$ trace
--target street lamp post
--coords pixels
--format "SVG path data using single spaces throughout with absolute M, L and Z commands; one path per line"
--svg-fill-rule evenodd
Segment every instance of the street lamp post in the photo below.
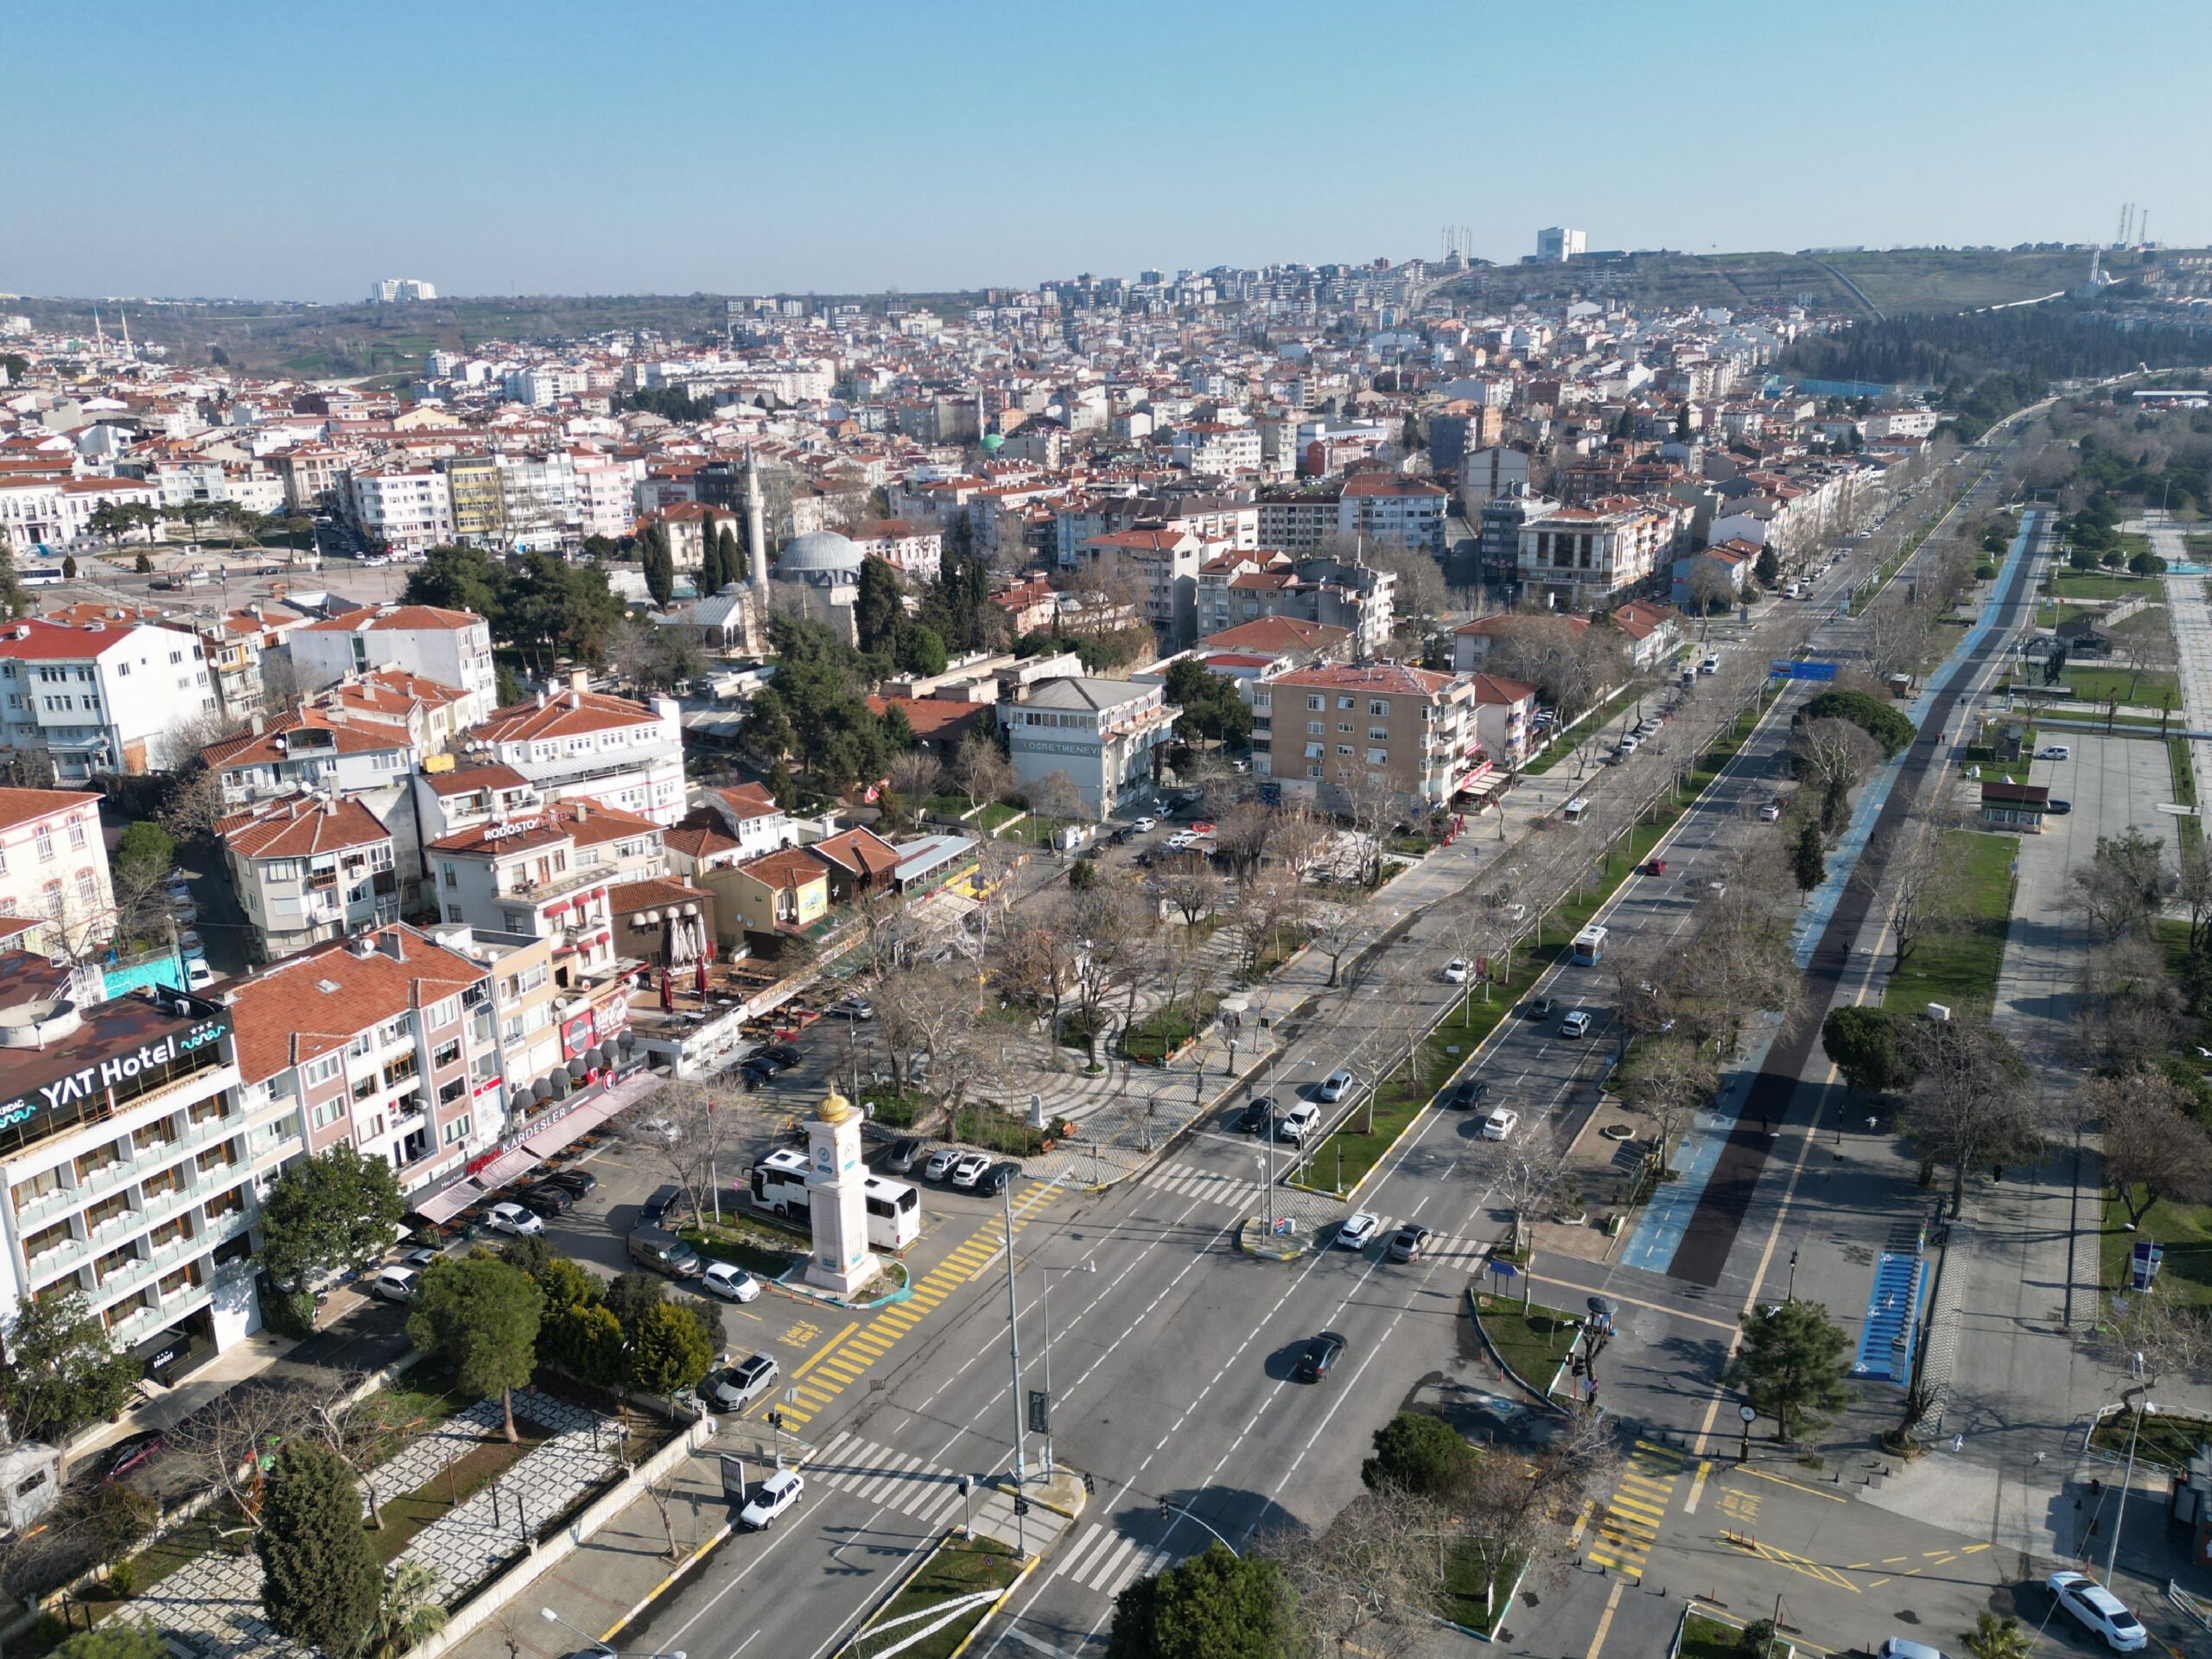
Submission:
M 1056 1467 L 1051 1414 L 1054 1398 L 1051 1377 L 1052 1329 L 1049 1313 L 1049 1292 L 1051 1274 L 1060 1272 L 1079 1272 L 1096 1274 L 1095 1261 L 1088 1261 L 1063 1268 L 1034 1264 L 1044 1276 L 1044 1289 L 1039 1298 L 1045 1327 L 1044 1368 L 1044 1389 L 1046 1405 L 1044 1468 L 1048 1479 L 1055 1471 Z
M 1014 1416 L 1014 1479 L 1017 1495 L 1026 1481 L 1025 1425 L 1021 1392 L 1018 1325 L 1018 1306 L 1013 1251 L 1014 1227 L 1011 1209 L 1011 1181 L 1003 1192 L 1005 1231 L 1007 1262 L 1007 1281 L 1009 1324 L 1009 1355 L 1012 1382 L 1011 1402 Z
M 575 1626 L 550 1606 L 541 1605 L 540 1616 L 544 1620 L 562 1626 L 581 1638 L 597 1652 L 609 1659 L 688 1659 L 683 1650 L 662 1650 L 639 1654 L 624 1654 Z
M 2127 1493 L 2131 1486 L 2136 1453 L 2137 1439 L 2145 1409 L 2156 1409 L 2139 1398 L 2147 1391 L 2146 1386 L 2139 1384 L 2123 1391 L 2123 1407 L 2131 1396 L 2137 1397 L 2134 1422 L 2131 1429 L 2128 1456 L 2123 1478 L 2116 1497 L 2114 1522 L 2107 1556 L 2106 1577 L 2108 1586 L 2114 1573 Z

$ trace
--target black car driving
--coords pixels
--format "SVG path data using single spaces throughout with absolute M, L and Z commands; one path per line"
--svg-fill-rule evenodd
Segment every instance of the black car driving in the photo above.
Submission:
M 1326 1330 L 1309 1340 L 1300 1353 L 1295 1367 L 1295 1376 L 1301 1382 L 1318 1382 L 1326 1375 L 1347 1346 L 1346 1338 L 1340 1333 Z

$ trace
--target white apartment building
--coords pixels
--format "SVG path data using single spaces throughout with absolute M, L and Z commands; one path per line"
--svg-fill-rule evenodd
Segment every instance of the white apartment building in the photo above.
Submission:
M 863 556 L 877 557 L 897 567 L 912 584 L 933 582 L 940 577 L 942 560 L 942 534 L 936 530 L 917 526 L 901 519 L 878 520 L 855 529 L 849 538 Z
M 115 917 L 110 868 L 99 823 L 99 795 L 94 792 L 0 788 L 0 916 L 41 918 L 40 925 L 14 943 L 41 954 L 81 959 L 86 951 L 113 937 Z
M 1172 437 L 1173 462 L 1196 475 L 1230 477 L 1257 475 L 1262 467 L 1262 439 L 1257 429 L 1205 421 L 1177 428 Z
M 1642 505 L 1616 507 L 1562 508 L 1523 524 L 1519 531 L 1518 576 L 1525 589 L 1562 608 L 1592 611 L 1628 596 L 1650 582 L 1657 571 L 1670 567 L 1677 526 L 1676 512 Z
M 494 458 L 499 478 L 505 518 L 505 533 L 510 545 L 517 550 L 558 550 L 575 538 L 580 515 L 577 480 L 572 458 L 566 450 L 559 450 L 543 455 L 499 454 Z
M 0 1181 L 5 1181 L 5 1250 L 0 1250 L 0 1309 L 44 1294 L 75 1290 L 118 1347 L 139 1360 L 147 1376 L 166 1382 L 259 1328 L 251 1229 L 258 1215 L 251 1149 L 257 1127 L 272 1148 L 286 1136 L 283 1125 L 257 1124 L 241 1093 L 232 1014 L 225 1007 L 164 988 L 107 1001 L 79 1000 L 70 973 L 33 954 L 10 951 L 0 963 Z
M 404 924 L 321 944 L 227 983 L 231 1016 L 238 1033 L 238 1072 L 250 1120 L 267 1108 L 292 1122 L 296 1144 L 314 1154 L 343 1143 L 391 1164 L 403 1196 L 423 1192 L 496 1142 L 504 1126 L 504 1101 L 489 987 L 484 969 Z
M 1151 789 L 1154 781 L 1154 752 L 1172 740 L 1173 725 L 1183 709 L 1166 701 L 1163 685 L 1073 677 L 1040 683 L 1027 702 L 1000 706 L 1018 788 L 1031 791 L 1055 772 L 1065 772 L 1079 792 L 1085 814 L 1100 821 Z
M 644 461 L 582 451 L 571 456 L 575 487 L 575 527 L 579 537 L 596 536 L 617 538 L 630 533 L 636 519 L 636 488 L 644 477 Z
M 293 629 L 283 644 L 302 683 L 318 688 L 378 669 L 394 667 L 463 694 L 455 718 L 464 726 L 479 723 L 492 713 L 496 699 L 496 675 L 487 621 L 474 613 L 404 604 L 377 606 Z
M 453 541 L 454 533 L 452 505 L 444 474 L 435 468 L 395 468 L 352 472 L 347 481 L 350 517 L 371 543 L 393 553 L 412 555 Z
M 294 796 L 224 821 L 217 826 L 234 890 L 254 931 L 253 947 L 257 961 L 273 961 L 329 939 L 397 921 L 400 906 L 391 835 L 380 820 L 359 801 Z
M 216 699 L 198 636 L 178 629 L 92 621 L 73 626 L 31 618 L 0 623 L 0 749 L 48 755 L 60 780 L 79 783 L 99 772 L 143 773 L 179 761 L 180 729 L 216 709 Z
M 620 860 L 598 856 L 588 866 L 579 853 L 573 819 L 556 811 L 486 823 L 429 842 L 425 854 L 443 921 L 510 935 L 551 940 L 556 979 L 565 987 L 612 969 L 615 959 L 607 892 L 623 878 Z M 634 839 L 640 822 L 620 814 Z
M 686 811 L 678 707 L 671 698 L 657 698 L 651 706 L 587 690 L 580 671 L 571 690 L 497 710 L 469 732 L 465 745 L 469 766 L 507 766 L 553 799 L 590 798 L 667 826 L 675 824 Z
M 225 807 L 241 810 L 257 802 L 301 793 L 356 796 L 399 787 L 415 769 L 421 756 L 404 730 L 379 724 L 355 724 L 308 708 L 294 714 L 272 717 L 251 716 L 247 731 L 203 749 L 202 759 L 217 775 Z
M 1357 536 L 1440 555 L 1443 550 L 1444 525 L 1450 502 L 1448 491 L 1427 480 L 1387 473 L 1360 473 L 1345 479 L 1338 503 L 1337 533 L 1346 539 Z

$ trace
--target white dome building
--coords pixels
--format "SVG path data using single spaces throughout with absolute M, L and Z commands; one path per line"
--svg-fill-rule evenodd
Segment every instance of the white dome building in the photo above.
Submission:
M 771 578 L 778 582 L 803 582 L 818 590 L 856 589 L 865 556 L 849 537 L 832 531 L 818 531 L 798 537 L 784 547 L 775 559 Z M 834 602 L 851 603 L 851 594 Z

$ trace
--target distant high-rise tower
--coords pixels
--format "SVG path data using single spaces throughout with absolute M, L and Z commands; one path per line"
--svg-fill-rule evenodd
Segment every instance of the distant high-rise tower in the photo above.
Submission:
M 1560 227 L 1550 227 L 1540 231 L 1537 241 L 1536 257 L 1542 262 L 1563 262 L 1582 255 L 1586 251 L 1586 232 L 1580 230 Z

